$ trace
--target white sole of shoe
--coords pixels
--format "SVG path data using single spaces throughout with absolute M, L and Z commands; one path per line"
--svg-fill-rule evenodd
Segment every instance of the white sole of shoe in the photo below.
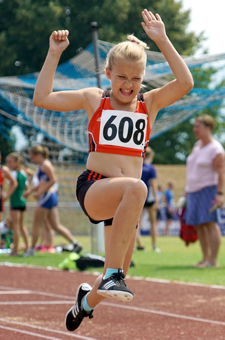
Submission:
M 112 291 L 108 290 L 104 291 L 100 290 L 97 290 L 97 293 L 102 296 L 106 298 L 112 298 L 118 300 L 122 302 L 128 302 L 132 300 L 133 299 L 133 295 L 132 294 L 128 292 Z

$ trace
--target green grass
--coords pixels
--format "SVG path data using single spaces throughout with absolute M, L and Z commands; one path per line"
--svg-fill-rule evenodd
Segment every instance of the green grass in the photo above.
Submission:
M 144 252 L 139 251 L 134 253 L 133 260 L 136 266 L 134 268 L 130 268 L 129 274 L 133 276 L 139 276 L 164 279 L 172 281 L 180 281 L 210 284 L 225 285 L 225 251 L 224 247 L 225 239 L 223 238 L 219 256 L 219 268 L 194 268 L 193 265 L 201 260 L 201 256 L 199 243 L 190 244 L 187 248 L 182 240 L 176 237 L 162 237 L 158 239 L 158 244 L 162 250 L 162 253 L 156 253 L 151 250 L 149 238 L 145 236 L 144 243 L 146 247 L 146 251 Z
M 225 285 L 225 238 L 223 238 L 219 256 L 219 268 L 195 268 L 191 265 L 201 260 L 200 248 L 198 242 L 197 242 L 186 247 L 183 241 L 176 237 L 158 237 L 158 244 L 162 250 L 162 253 L 156 253 L 151 250 L 150 240 L 147 236 L 142 239 L 147 250 L 143 251 L 136 251 L 133 255 L 133 261 L 136 267 L 131 267 L 129 271 L 129 275 L 134 276 L 138 276 L 152 278 L 166 279 L 172 281 L 181 281 L 208 284 Z M 0 255 L 0 262 L 22 263 L 27 265 L 46 266 L 57 267 L 59 263 L 65 259 L 69 254 L 65 252 L 60 254 L 56 254 L 36 253 L 34 257 L 27 258 L 17 257 L 8 257 L 5 255 Z M 81 238 L 81 236 L 77 238 L 84 245 L 84 252 L 90 252 L 91 248 L 90 238 L 86 236 Z M 55 245 L 63 242 L 62 238 L 56 236 L 55 241 Z M 96 269 L 91 269 L 91 271 L 96 271 Z

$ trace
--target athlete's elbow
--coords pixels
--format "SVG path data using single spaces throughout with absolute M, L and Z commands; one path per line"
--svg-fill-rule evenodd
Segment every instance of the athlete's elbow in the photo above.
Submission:
M 44 100 L 43 96 L 39 95 L 41 94 L 35 93 L 34 92 L 33 101 L 33 105 L 38 106 L 36 107 L 44 108 L 45 104 L 44 105 Z
M 182 97 L 189 93 L 192 89 L 194 85 L 193 82 L 189 81 L 185 82 L 184 81 L 181 85 L 180 83 L 180 93 L 181 97 Z
M 194 81 L 191 75 L 183 84 L 183 89 L 184 87 L 185 94 L 191 91 L 194 86 Z
M 42 106 L 42 102 L 40 98 L 37 97 L 39 96 L 34 96 L 33 99 L 33 105 L 38 107 L 42 108 L 43 104 Z

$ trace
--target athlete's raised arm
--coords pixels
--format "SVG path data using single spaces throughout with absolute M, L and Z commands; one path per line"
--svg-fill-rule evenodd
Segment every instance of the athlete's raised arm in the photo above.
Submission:
M 154 41 L 157 45 L 160 50 L 164 55 L 171 68 L 174 75 L 176 79 L 161 88 L 151 91 L 153 93 L 146 93 L 145 98 L 148 107 L 148 96 L 151 102 L 149 106 L 153 106 L 156 112 L 165 107 L 170 105 L 181 98 L 191 90 L 193 86 L 193 79 L 191 74 L 187 66 L 181 57 L 172 44 L 167 36 L 164 24 L 159 15 L 154 16 L 152 12 L 145 10 L 141 13 L 145 22 L 142 22 L 142 26 L 148 37 Z
M 83 109 L 88 113 L 93 111 L 89 98 L 94 102 L 94 97 L 99 94 L 99 89 L 95 88 L 88 88 L 76 91 L 63 91 L 53 92 L 53 82 L 56 69 L 61 56 L 62 52 L 68 47 L 69 43 L 68 37 L 69 33 L 67 30 L 59 30 L 52 33 L 49 40 L 49 49 L 45 61 L 38 78 L 35 89 L 34 94 L 33 100 L 33 104 L 41 108 L 58 111 L 69 111 Z

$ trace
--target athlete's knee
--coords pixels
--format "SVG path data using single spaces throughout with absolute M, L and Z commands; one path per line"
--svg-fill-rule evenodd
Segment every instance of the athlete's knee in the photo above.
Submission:
M 144 182 L 143 181 L 138 179 L 139 180 L 132 181 L 129 185 L 127 189 L 127 192 L 130 198 L 131 199 L 139 202 L 144 204 L 145 201 L 147 196 L 147 188 Z

